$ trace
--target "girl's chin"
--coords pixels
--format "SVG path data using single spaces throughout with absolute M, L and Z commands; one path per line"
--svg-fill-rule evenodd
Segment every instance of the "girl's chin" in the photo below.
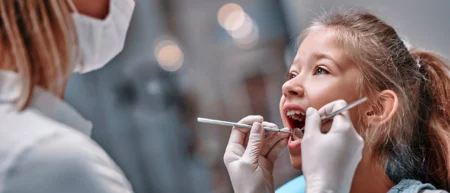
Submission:
M 299 138 L 295 138 L 291 135 L 288 142 L 288 147 L 290 159 L 292 166 L 296 169 L 301 170 L 302 168 L 301 149 L 301 141 L 303 141 Z
M 290 160 L 293 167 L 294 168 L 298 170 L 301 170 L 302 168 L 302 160 L 300 154 L 299 156 L 293 155 L 290 152 Z
M 301 161 L 296 162 L 291 159 L 291 163 L 293 167 L 294 168 L 298 170 L 302 170 L 302 166 Z

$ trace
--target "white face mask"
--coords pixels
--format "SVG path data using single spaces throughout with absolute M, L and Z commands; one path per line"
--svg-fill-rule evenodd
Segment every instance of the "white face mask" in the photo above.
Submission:
M 80 57 L 77 61 L 73 72 L 86 73 L 101 68 L 122 51 L 135 4 L 133 0 L 110 0 L 109 14 L 106 18 L 102 20 L 78 13 L 72 1 L 73 0 L 69 0 L 69 4 L 71 4 L 73 11 L 72 15 L 77 32 L 78 41 L 80 49 Z

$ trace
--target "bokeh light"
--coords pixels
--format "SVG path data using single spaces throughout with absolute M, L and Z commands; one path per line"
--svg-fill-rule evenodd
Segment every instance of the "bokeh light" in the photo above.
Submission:
M 234 38 L 234 41 L 237 47 L 244 49 L 250 49 L 256 46 L 259 40 L 259 30 L 257 25 L 255 24 L 253 24 L 250 32 L 248 35 L 238 38 Z
M 250 17 L 246 16 L 244 20 L 244 21 L 240 27 L 234 30 L 229 31 L 229 34 L 235 39 L 240 39 L 244 38 L 248 36 L 252 33 L 253 28 L 255 28 L 254 23 L 251 19 Z
M 167 71 L 175 71 L 179 69 L 182 65 L 184 61 L 184 55 L 178 44 L 171 40 L 165 39 L 159 42 L 155 47 L 154 52 L 156 58 L 158 62 L 161 67 L 162 68 Z
M 231 30 L 239 28 L 239 26 L 243 23 L 245 18 L 245 14 L 241 6 L 237 4 L 233 3 L 229 3 L 224 5 L 219 9 L 217 17 L 219 24 L 224 28 L 228 30 Z
M 218 14 L 218 21 L 220 25 L 224 28 L 233 39 L 237 47 L 244 49 L 249 49 L 254 47 L 257 43 L 259 39 L 259 30 L 257 25 L 252 19 L 242 8 L 242 7 L 237 4 L 233 3 L 229 3 L 224 5 L 219 9 Z

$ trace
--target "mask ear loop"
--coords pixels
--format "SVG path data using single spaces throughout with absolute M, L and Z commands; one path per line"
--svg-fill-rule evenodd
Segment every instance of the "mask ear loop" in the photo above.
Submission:
M 71 8 L 74 13 L 78 13 L 78 11 L 74 3 L 73 4 L 73 0 L 67 0 L 67 4 L 68 3 L 70 8 Z

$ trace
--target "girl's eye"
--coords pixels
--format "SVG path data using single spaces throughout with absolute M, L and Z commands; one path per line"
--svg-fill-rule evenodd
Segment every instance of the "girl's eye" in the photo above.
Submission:
M 314 75 L 316 75 L 329 74 L 329 72 L 322 67 L 317 67 L 317 68 L 314 73 Z
M 297 75 L 291 72 L 289 72 L 286 77 L 287 77 L 288 80 L 295 78 Z

